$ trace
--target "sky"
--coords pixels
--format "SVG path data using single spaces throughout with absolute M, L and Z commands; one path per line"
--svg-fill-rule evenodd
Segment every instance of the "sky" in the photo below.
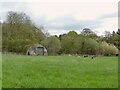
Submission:
M 118 30 L 118 1 L 116 0 L 75 0 L 48 0 L 50 1 L 44 0 L 30 0 L 32 1 L 24 0 L 1 0 L 0 3 L 0 18 L 3 22 L 6 18 L 7 12 L 10 11 L 24 12 L 29 16 L 30 16 L 34 23 L 39 26 L 43 26 L 51 35 L 57 35 L 69 32 L 69 31 L 74 30 L 78 33 L 79 33 L 85 28 L 89 28 L 95 32 L 99 35 L 104 35 L 105 30 L 106 31 L 108 31 L 112 32 L 113 30 L 116 31 Z

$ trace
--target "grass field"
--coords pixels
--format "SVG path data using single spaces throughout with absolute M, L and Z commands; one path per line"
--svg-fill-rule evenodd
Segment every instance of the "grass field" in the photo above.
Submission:
M 117 88 L 118 86 L 118 58 L 116 57 L 97 57 L 93 59 L 92 59 L 89 57 L 86 58 L 74 56 L 48 56 L 44 57 L 40 56 L 27 56 L 9 55 L 3 55 L 3 74 L 2 76 L 3 80 L 2 87 L 5 88 Z

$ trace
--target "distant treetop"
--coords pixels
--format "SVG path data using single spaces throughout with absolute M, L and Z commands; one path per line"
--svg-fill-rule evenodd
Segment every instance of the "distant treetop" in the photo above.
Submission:
M 95 34 L 92 30 L 88 28 L 84 28 L 81 33 L 82 34 L 84 35 Z

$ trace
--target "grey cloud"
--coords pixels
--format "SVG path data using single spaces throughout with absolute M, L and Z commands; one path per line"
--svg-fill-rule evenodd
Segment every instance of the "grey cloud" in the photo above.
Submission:
M 100 19 L 111 18 L 118 17 L 118 12 L 115 12 L 113 13 L 101 16 Z
M 101 22 L 98 18 L 98 21 L 97 19 L 93 20 L 88 20 L 84 21 L 80 20 L 77 20 L 72 17 L 64 17 L 57 19 L 49 21 L 46 20 L 45 17 L 44 18 L 40 18 L 34 19 L 37 21 L 34 21 L 38 23 L 36 24 L 40 24 L 43 25 L 46 29 L 59 30 L 80 30 L 86 27 L 92 28 L 90 29 L 96 28 L 100 26 Z
M 20 3 L 16 2 L 2 2 L 1 5 L 2 10 L 7 10 L 5 11 L 10 10 L 15 10 L 22 11 L 23 10 L 24 11 L 27 7 L 26 8 L 26 3 L 24 2 L 18 2 Z
M 95 19 L 91 20 L 78 20 L 73 17 L 69 16 L 66 16 L 58 18 L 54 20 L 47 20 L 45 16 L 41 17 L 36 17 L 32 14 L 33 13 L 29 11 L 32 11 L 28 9 L 30 8 L 26 7 L 25 3 L 26 5 L 25 1 L 24 4 L 22 1 L 21 3 L 19 2 L 15 3 L 17 2 L 2 2 L 0 9 L 1 11 L 0 10 L 0 15 L 1 15 L 3 19 L 5 19 L 6 13 L 9 11 L 23 11 L 28 15 L 29 15 L 34 22 L 38 25 L 40 25 L 44 26 L 45 29 L 50 30 L 59 30 L 57 31 L 64 30 L 66 31 L 71 30 L 79 30 L 77 31 L 84 29 L 82 28 L 86 28 L 86 27 L 95 30 L 93 29 L 99 28 L 102 24 L 104 19 L 107 18 L 112 18 L 117 17 L 118 13 L 117 15 L 117 12 L 112 13 L 110 14 L 104 15 Z
M 25 3 L 21 2 L 2 2 L 1 0 L 0 5 L 0 16 L 2 19 L 3 20 L 7 19 L 6 18 L 7 13 L 10 11 L 23 12 L 24 12 L 30 15 L 28 7 L 27 8 L 25 4 L 27 3 L 23 2 Z
M 39 18 L 39 16 L 36 20 L 37 24 L 41 24 L 42 25 L 47 29 L 50 30 L 48 29 L 53 30 L 67 30 L 65 31 L 70 30 L 81 30 L 86 27 L 87 27 L 94 30 L 95 29 L 101 27 L 104 20 L 104 19 L 108 18 L 112 18 L 117 17 L 117 12 L 115 12 L 110 14 L 104 15 L 102 16 L 92 20 L 77 20 L 73 17 L 67 16 L 63 17 L 53 20 L 49 21 L 44 18 L 46 17 L 42 18 Z

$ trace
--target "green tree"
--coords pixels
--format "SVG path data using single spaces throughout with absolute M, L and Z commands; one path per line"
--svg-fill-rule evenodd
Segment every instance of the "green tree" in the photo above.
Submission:
M 55 37 L 56 36 L 52 36 L 50 37 L 49 37 L 40 43 L 42 43 L 42 45 L 43 45 L 47 48 L 49 56 L 50 55 L 57 55 L 58 54 L 60 49 L 61 49 L 61 44 L 59 38 Z
M 43 38 L 44 38 L 44 34 L 42 33 L 40 29 L 36 29 L 36 28 L 35 24 L 31 21 L 30 17 L 28 16 L 24 13 L 12 12 L 8 12 L 7 18 L 5 22 L 4 21 L 2 29 L 3 37 L 3 44 L 2 42 L 3 46 L 3 51 L 11 52 L 24 53 L 25 53 L 27 48 L 34 44 L 39 43 L 40 43 Z
M 118 54 L 118 50 L 115 45 L 111 44 L 109 46 L 109 54 L 111 55 Z
M 107 42 L 103 41 L 103 43 L 102 41 L 99 47 L 99 51 L 101 55 L 105 55 L 109 54 L 108 49 L 109 51 L 109 46 Z
M 92 30 L 88 28 L 84 28 L 81 32 L 81 34 L 85 36 L 90 35 L 95 35 L 96 37 L 96 33 L 92 31 Z
M 85 40 L 84 47 L 84 52 L 87 54 L 96 54 L 98 48 L 98 44 L 96 40 L 90 38 L 86 38 Z
M 104 41 L 105 42 L 101 42 L 99 49 L 100 54 L 103 55 L 113 55 L 118 53 L 118 50 L 115 45 L 111 44 L 108 44 L 108 43 Z
M 112 43 L 110 44 L 114 44 L 120 51 L 120 45 L 119 41 L 120 35 L 116 33 L 115 32 L 112 36 Z
M 68 34 L 62 36 L 61 38 L 61 42 L 62 52 L 68 54 L 77 54 L 79 52 L 80 48 L 79 38 L 78 34 L 74 31 L 70 31 L 69 33 L 68 31 Z

